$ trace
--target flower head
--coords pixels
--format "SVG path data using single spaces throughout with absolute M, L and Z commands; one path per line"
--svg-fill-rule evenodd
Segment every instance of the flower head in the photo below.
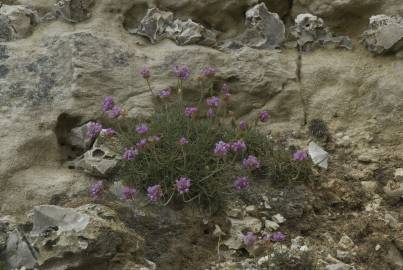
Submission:
M 131 199 L 136 195 L 137 191 L 135 188 L 132 188 L 125 186 L 123 190 L 123 195 L 124 199 L 128 200 Z
M 214 109 L 210 108 L 209 108 L 207 112 L 207 117 L 209 117 L 210 118 L 215 116 L 215 112 Z
M 163 90 L 159 93 L 159 97 L 162 98 L 166 98 L 170 97 L 172 92 L 171 88 L 167 88 Z
M 243 165 L 246 169 L 251 170 L 257 169 L 260 168 L 260 162 L 255 156 L 251 155 L 248 156 L 248 157 L 243 160 Z
M 250 246 L 254 244 L 256 241 L 257 240 L 257 236 L 252 232 L 247 232 L 247 233 L 243 235 L 243 241 L 246 246 Z
M 143 123 L 141 124 L 136 127 L 136 131 L 137 133 L 142 135 L 148 132 L 149 130 L 148 126 L 145 124 Z
M 112 128 L 108 128 L 106 129 L 102 129 L 101 134 L 106 136 L 107 137 L 113 137 L 116 133 L 116 131 Z
M 117 118 L 121 115 L 123 114 L 123 109 L 119 108 L 121 107 L 116 106 L 115 105 L 112 109 L 106 112 L 109 118 Z
M 231 144 L 231 148 L 234 152 L 238 152 L 245 151 L 247 147 L 246 146 L 245 142 L 241 139 L 236 141 L 232 143 Z
M 241 176 L 243 177 L 239 177 L 235 180 L 234 185 L 234 187 L 238 190 L 240 190 L 248 187 L 249 185 L 249 180 L 247 176 Z
M 306 151 L 301 150 L 296 152 L 293 155 L 293 159 L 298 161 L 302 161 L 307 159 L 308 157 Z
M 213 97 L 207 99 L 207 102 L 208 106 L 213 107 L 218 107 L 220 102 L 220 100 L 217 96 L 213 96 Z
M 93 139 L 97 137 L 100 133 L 102 130 L 102 125 L 100 123 L 96 122 L 90 122 L 86 124 L 87 131 L 86 132 L 86 137 L 89 138 Z
M 129 149 L 125 149 L 125 150 L 123 154 L 123 159 L 129 161 L 134 160 L 135 158 L 138 154 L 138 150 L 135 148 L 131 148 Z
M 181 137 L 179 141 L 180 146 L 181 145 L 185 145 L 189 144 L 189 142 L 187 138 L 183 137 Z
M 186 107 L 185 110 L 185 115 L 188 117 L 194 117 L 197 112 L 198 112 L 198 108 L 196 107 Z
M 259 120 L 262 122 L 267 122 L 270 116 L 268 112 L 267 111 L 263 111 L 259 113 Z
M 286 237 L 282 232 L 275 232 L 270 236 L 270 240 L 274 242 L 277 242 L 284 241 Z
M 190 75 L 190 71 L 188 67 L 187 66 L 183 66 L 181 67 L 177 65 L 175 67 L 175 71 L 176 75 L 180 80 L 184 81 L 188 79 Z
M 137 149 L 141 149 L 145 147 L 147 144 L 148 143 L 147 139 L 141 139 L 140 141 L 136 143 L 136 147 Z
M 231 145 L 223 141 L 219 141 L 219 142 L 215 144 L 214 153 L 217 155 L 223 156 L 227 154 L 231 148 Z
M 111 110 L 114 106 L 114 102 L 113 98 L 114 97 L 109 96 L 105 97 L 103 104 L 103 112 L 106 112 Z
M 211 77 L 215 75 L 217 71 L 217 69 L 213 67 L 205 67 L 204 69 L 203 67 L 202 74 L 203 76 L 207 77 Z
M 140 74 L 145 80 L 146 78 L 146 80 L 150 78 L 151 74 L 151 73 L 148 67 L 144 67 L 140 70 Z
M 149 199 L 153 202 L 156 202 L 163 194 L 162 195 L 162 190 L 160 185 L 155 185 L 147 188 L 147 191 Z
M 246 122 L 246 121 L 241 120 L 239 123 L 239 129 L 243 131 L 247 130 L 248 126 Z
M 191 185 L 191 179 L 184 177 L 182 177 L 176 180 L 176 186 L 177 190 L 180 194 L 187 193 L 188 193 Z
M 90 192 L 91 196 L 94 200 L 99 198 L 103 190 L 103 182 L 104 181 L 100 180 L 96 182 L 90 187 Z

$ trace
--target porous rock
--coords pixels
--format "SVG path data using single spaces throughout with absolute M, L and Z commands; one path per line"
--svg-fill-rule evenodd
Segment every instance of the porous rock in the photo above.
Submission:
M 399 16 L 375 15 L 377 16 L 372 16 L 369 20 L 369 29 L 363 33 L 363 42 L 366 48 L 371 52 L 377 54 L 383 54 L 393 52 L 397 52 L 403 48 L 403 18 Z
M 297 43 L 300 49 L 305 51 L 309 51 L 319 47 L 327 45 L 332 44 L 337 47 L 341 47 L 347 49 L 352 49 L 352 41 L 348 37 L 344 36 L 339 36 L 335 37 L 327 28 L 322 18 L 316 16 L 311 14 L 299 14 L 295 19 L 295 24 L 291 31 L 292 35 L 297 39 Z
M 32 10 L 22 5 L 0 5 L 0 42 L 9 41 L 24 38 L 29 36 L 32 32 L 37 20 L 36 17 L 36 13 Z
M 93 6 L 95 2 L 94 0 L 58 0 L 56 4 L 55 4 L 59 14 L 64 20 L 68 22 L 75 23 L 81 22 L 90 18 L 91 16 L 91 9 Z

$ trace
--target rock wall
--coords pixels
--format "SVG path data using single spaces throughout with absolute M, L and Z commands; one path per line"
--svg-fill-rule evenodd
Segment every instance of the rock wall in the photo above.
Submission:
M 0 190 L 0 212 L 12 212 L 24 210 L 6 202 L 15 199 L 28 208 L 39 201 L 31 201 L 27 191 L 38 189 L 38 180 L 46 178 L 69 179 L 83 183 L 81 190 L 85 190 L 86 176 L 80 176 L 63 166 L 71 154 L 62 137 L 71 129 L 101 116 L 101 104 L 104 97 L 110 95 L 127 108 L 131 117 L 151 114 L 154 105 L 146 85 L 137 72 L 146 64 L 152 71 L 151 83 L 156 90 L 177 85 L 171 68 L 176 64 L 188 65 L 192 72 L 190 81 L 186 83 L 185 90 L 190 100 L 201 89 L 197 77 L 204 66 L 213 66 L 219 69 L 215 84 L 229 83 L 233 96 L 231 107 L 238 118 L 254 118 L 255 111 L 264 108 L 272 112 L 272 121 L 264 128 L 273 132 L 289 133 L 304 130 L 304 112 L 300 96 L 302 92 L 308 119 L 323 118 L 329 125 L 332 133 L 349 136 L 358 154 L 366 147 L 382 148 L 379 153 L 389 158 L 403 161 L 403 127 L 402 123 L 403 109 L 403 57 L 400 49 L 379 56 L 368 51 L 359 41 L 363 32 L 368 29 L 369 16 L 380 13 L 401 15 L 402 5 L 399 1 L 292 1 L 264 1 L 270 12 L 278 12 L 283 20 L 287 34 L 279 49 L 258 49 L 241 38 L 249 26 L 245 21 L 245 13 L 260 2 L 255 0 L 229 1 L 216 0 L 202 1 L 188 0 L 176 1 L 114 0 L 92 1 L 87 0 L 65 1 L 6 1 L 0 12 L 5 25 L 0 25 L 0 34 L 5 37 L 0 44 L 0 182 L 2 186 L 18 187 L 24 195 L 19 197 L 5 189 Z M 199 45 L 180 46 L 170 39 L 162 39 L 154 45 L 142 36 L 130 34 L 130 29 L 137 26 L 151 7 L 173 12 L 175 17 L 182 20 L 189 19 L 217 33 L 217 45 L 211 47 Z M 354 44 L 352 50 L 335 48 L 322 41 L 312 50 L 300 52 L 288 33 L 296 14 L 309 12 L 322 17 L 331 30 L 340 35 L 349 35 Z M 23 13 L 22 18 L 28 17 L 29 23 L 21 36 L 15 28 L 28 20 L 12 20 L 6 11 L 16 7 Z M 48 203 L 49 198 L 45 196 L 39 199 L 40 203 Z M 262 27 L 265 35 L 272 28 Z M 262 30 L 259 26 L 252 31 Z M 229 44 L 238 44 L 232 48 Z

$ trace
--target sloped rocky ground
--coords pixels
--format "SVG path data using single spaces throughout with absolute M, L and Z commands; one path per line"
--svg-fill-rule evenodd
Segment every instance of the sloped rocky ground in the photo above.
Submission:
M 203 1 L 87 0 L 51 1 L 5 0 L 0 5 L 0 216 L 0 259 L 17 268 L 62 269 L 253 269 L 316 269 L 309 262 L 309 256 L 315 256 L 318 269 L 403 269 L 402 223 L 403 165 L 403 5 L 400 0 L 333 1 L 313 0 L 275 1 L 239 0 Z M 329 128 L 329 139 L 318 143 L 330 154 L 328 171 L 315 167 L 315 182 L 278 188 L 263 180 L 245 197 L 235 199 L 226 208 L 212 216 L 197 209 L 152 208 L 139 212 L 110 194 L 96 206 L 88 195 L 89 186 L 100 177 L 71 168 L 71 161 L 88 149 L 81 149 L 71 141 L 71 130 L 100 117 L 100 105 L 105 96 L 114 96 L 128 111 L 129 117 L 150 116 L 155 105 L 144 82 L 137 73 L 146 64 L 153 72 L 152 83 L 158 89 L 176 86 L 176 81 L 170 74 L 174 64 L 188 65 L 193 73 L 185 88 L 191 100 L 201 88 L 197 72 L 207 65 L 219 68 L 215 83 L 228 82 L 233 93 L 231 107 L 237 119 L 252 119 L 258 110 L 268 109 L 272 116 L 271 121 L 260 128 L 285 145 L 305 148 L 313 138 L 307 126 L 312 119 L 322 119 Z M 60 218 L 49 213 L 43 221 L 48 228 L 45 234 L 38 236 L 34 234 L 36 206 L 47 204 L 76 209 L 71 211 L 87 215 L 92 221 L 78 232 L 60 225 Z M 278 226 L 286 235 L 285 241 L 266 247 L 263 243 L 251 250 L 242 245 L 234 246 L 241 230 L 253 230 L 260 236 Z M 271 265 L 273 256 L 287 262 L 286 266 Z M 97 160 L 88 160 L 89 166 L 101 166 Z

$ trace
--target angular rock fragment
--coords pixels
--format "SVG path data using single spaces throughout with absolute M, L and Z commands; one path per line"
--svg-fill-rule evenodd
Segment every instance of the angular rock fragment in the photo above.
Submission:
M 140 22 L 139 27 L 132 29 L 128 29 L 129 32 L 133 34 L 137 34 L 145 37 L 149 39 L 152 44 L 153 44 L 167 37 L 166 31 L 167 27 L 171 26 L 173 22 L 173 13 L 171 12 L 162 11 L 156 8 L 150 8 L 147 12 L 144 18 Z
M 90 174 L 103 177 L 110 175 L 114 171 L 120 160 L 120 156 L 109 147 L 105 144 L 101 142 L 103 138 L 99 137 L 95 142 L 92 148 L 86 152 L 80 157 L 73 162 L 73 166 L 77 169 L 81 169 Z
M 328 165 L 328 153 L 324 150 L 317 144 L 314 142 L 310 142 L 308 148 L 308 152 L 314 164 L 325 169 L 327 169 Z
M 0 6 L 0 42 L 2 42 L 14 40 L 24 38 L 30 35 L 36 23 L 36 16 L 35 12 L 21 5 L 11 5 L 13 6 L 5 5 Z
M 348 49 L 352 49 L 352 42 L 349 37 L 345 36 L 334 36 L 327 28 L 324 23 L 323 19 L 311 14 L 307 13 L 308 14 L 300 14 L 296 17 L 295 21 L 295 25 L 291 28 L 291 33 L 296 39 L 299 48 L 305 51 L 309 51 L 321 46 L 332 44 L 338 47 Z
M 246 12 L 246 21 L 245 23 L 246 29 L 241 38 L 243 44 L 254 48 L 258 48 L 262 49 L 267 48 L 272 49 L 279 48 L 283 42 L 285 38 L 285 28 L 284 24 L 278 15 L 278 14 L 269 12 L 265 4 L 261 3 L 253 7 Z
M 170 38 L 174 40 L 179 45 L 183 45 L 198 44 L 208 46 L 212 46 L 216 44 L 216 39 L 217 33 L 211 30 L 210 30 L 199 24 L 194 22 L 190 19 L 186 20 L 188 21 L 175 20 L 171 26 L 166 29 L 168 33 Z
M 363 33 L 363 42 L 365 47 L 371 52 L 377 54 L 383 54 L 392 52 L 396 52 L 403 49 L 403 18 L 398 16 L 377 15 L 371 17 L 369 23 L 369 29 Z
M 173 12 L 162 11 L 156 8 L 149 9 L 137 28 L 127 30 L 131 33 L 147 37 L 153 44 L 165 38 L 173 39 L 178 45 L 186 45 L 197 44 L 209 46 L 215 45 L 216 41 L 216 32 L 212 31 L 197 23 L 189 19 L 186 22 L 178 19 L 174 20 Z
M 56 4 L 56 8 L 60 16 L 65 20 L 72 23 L 76 23 L 81 22 L 90 18 L 91 16 L 91 9 L 94 4 L 95 0 L 58 0 Z

